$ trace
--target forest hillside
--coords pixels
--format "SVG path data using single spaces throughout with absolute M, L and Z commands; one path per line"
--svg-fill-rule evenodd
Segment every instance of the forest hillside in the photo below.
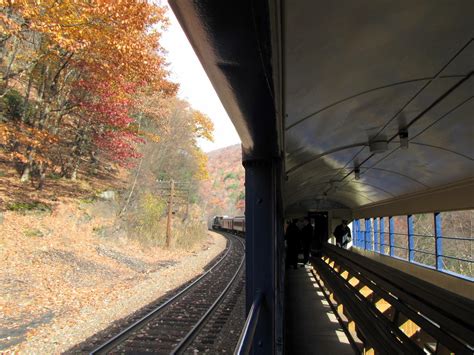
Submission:
M 202 192 L 206 199 L 206 211 L 208 218 L 217 215 L 228 215 L 232 216 L 239 215 L 243 215 L 245 206 L 244 171 L 242 164 L 241 146 L 237 144 L 212 151 L 207 153 L 208 159 L 207 167 L 209 178 L 203 183 Z

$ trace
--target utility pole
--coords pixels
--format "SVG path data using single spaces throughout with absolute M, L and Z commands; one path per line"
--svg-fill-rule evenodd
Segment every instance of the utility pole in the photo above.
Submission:
M 189 209 L 189 201 L 190 193 L 189 182 L 185 182 L 177 181 L 170 179 L 169 181 L 165 181 L 159 180 L 158 185 L 159 196 L 164 199 L 167 199 L 168 211 L 167 215 L 166 236 L 166 247 L 170 248 L 172 239 L 172 228 L 173 208 L 185 204 L 186 204 L 186 219 Z
M 175 182 L 172 178 L 170 181 L 170 191 L 168 207 L 167 225 L 166 234 L 166 246 L 169 248 L 171 244 L 171 230 L 172 214 L 173 204 L 174 186 Z

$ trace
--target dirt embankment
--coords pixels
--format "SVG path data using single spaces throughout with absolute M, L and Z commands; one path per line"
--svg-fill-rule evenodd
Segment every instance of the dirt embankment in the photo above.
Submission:
M 21 213 L 12 211 L 2 212 L 0 218 L 0 260 L 2 267 L 0 271 L 0 352 L 57 353 L 65 350 L 109 325 L 113 320 L 123 317 L 200 273 L 205 265 L 224 249 L 225 241 L 222 237 L 212 234 L 189 250 L 169 250 L 152 246 L 146 246 L 119 233 L 105 233 L 114 228 L 114 215 L 107 206 L 87 203 L 60 203 L 51 211 Z

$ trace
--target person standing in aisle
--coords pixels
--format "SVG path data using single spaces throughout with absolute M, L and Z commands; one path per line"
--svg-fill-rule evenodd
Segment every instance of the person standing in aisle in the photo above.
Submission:
M 309 260 L 311 245 L 313 237 L 313 228 L 310 222 L 309 218 L 305 217 L 304 220 L 304 225 L 301 231 L 303 251 L 304 257 L 304 261 L 303 261 L 305 265 L 309 263 Z
M 342 220 L 341 224 L 336 227 L 333 233 L 336 238 L 336 245 L 339 247 L 345 248 L 351 239 L 351 233 L 350 229 L 347 225 L 347 220 Z

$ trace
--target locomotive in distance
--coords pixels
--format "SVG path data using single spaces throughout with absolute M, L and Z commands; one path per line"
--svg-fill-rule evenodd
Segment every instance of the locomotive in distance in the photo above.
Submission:
M 212 221 L 212 230 L 218 230 L 230 232 L 237 234 L 243 235 L 245 232 L 245 216 L 237 216 L 233 217 L 225 216 L 215 216 Z

